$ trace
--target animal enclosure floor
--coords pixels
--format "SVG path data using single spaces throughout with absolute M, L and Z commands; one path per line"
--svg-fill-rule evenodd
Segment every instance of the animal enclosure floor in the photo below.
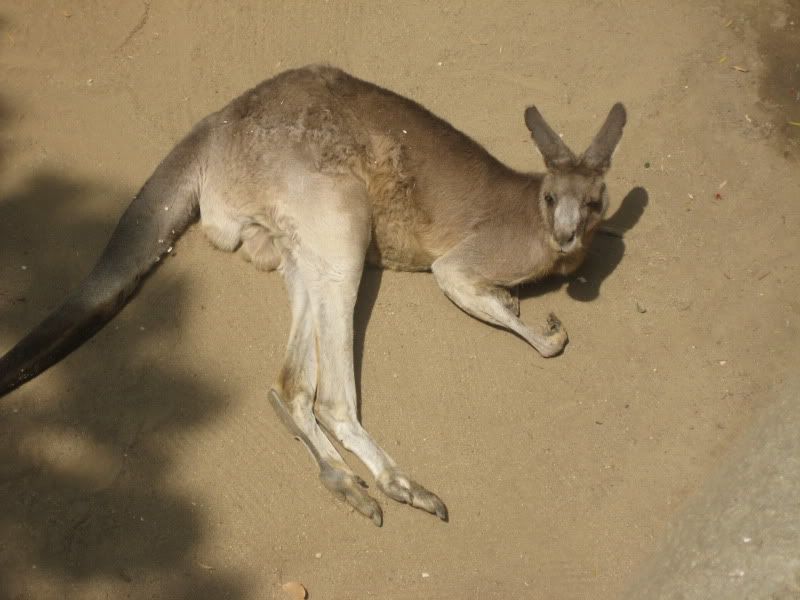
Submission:
M 374 493 L 385 511 L 382 529 L 346 508 L 324 489 L 304 448 L 287 432 L 268 404 L 267 391 L 280 366 L 288 332 L 288 304 L 279 275 L 259 273 L 239 258 L 214 251 L 194 228 L 118 318 L 68 359 L 0 402 L 0 599 L 284 598 L 283 582 L 301 581 L 313 600 L 517 598 L 573 600 L 616 598 L 654 547 L 666 524 L 800 361 L 800 261 L 800 1 L 622 2 L 266 2 L 260 1 L 28 2 L 0 0 L 0 353 L 56 305 L 90 268 L 127 202 L 169 149 L 196 121 L 257 82 L 286 68 L 325 61 L 418 100 L 519 170 L 543 168 L 523 122 L 524 106 L 534 103 L 571 146 L 581 151 L 616 100 L 625 102 L 630 119 L 607 180 L 611 196 L 610 227 L 618 235 L 598 237 L 585 267 L 572 278 L 545 282 L 523 289 L 522 318 L 534 324 L 555 311 L 571 336 L 565 354 L 545 361 L 516 337 L 468 318 L 443 296 L 430 275 L 369 271 L 362 284 L 356 340 L 363 424 L 401 465 L 449 505 L 449 524 Z

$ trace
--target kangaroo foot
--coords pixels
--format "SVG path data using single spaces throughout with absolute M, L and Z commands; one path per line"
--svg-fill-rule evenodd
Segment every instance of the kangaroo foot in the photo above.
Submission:
M 448 521 L 448 512 L 444 503 L 434 494 L 415 482 L 407 476 L 395 470 L 384 472 L 377 480 L 377 484 L 383 493 L 395 500 L 419 508 L 437 516 L 444 521 Z
M 364 481 L 356 475 L 334 467 L 327 466 L 320 471 L 320 478 L 323 483 L 335 496 L 351 505 L 357 511 L 371 520 L 378 527 L 382 526 L 383 518 L 381 509 L 378 503 L 365 491 L 366 485 Z

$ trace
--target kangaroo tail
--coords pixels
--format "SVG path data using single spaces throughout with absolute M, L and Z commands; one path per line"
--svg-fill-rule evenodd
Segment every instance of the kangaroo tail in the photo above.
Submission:
M 198 127 L 176 146 L 161 163 L 133 200 L 121 218 L 97 264 L 86 278 L 58 309 L 49 315 L 6 354 L 0 358 L 0 397 L 36 376 L 63 358 L 93 335 L 118 313 L 136 290 L 140 281 L 171 249 L 173 243 L 195 218 L 203 179 L 204 147 L 208 137 L 206 128 Z

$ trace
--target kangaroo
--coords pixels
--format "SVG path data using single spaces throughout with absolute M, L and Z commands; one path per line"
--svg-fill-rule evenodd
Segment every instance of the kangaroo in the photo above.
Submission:
M 328 489 L 379 526 L 384 522 L 381 507 L 366 491 L 366 484 L 350 468 L 327 436 L 332 436 L 367 466 L 382 493 L 447 520 L 448 510 L 440 498 L 410 478 L 359 423 L 353 357 L 353 316 L 364 264 L 399 270 L 430 271 L 448 299 L 473 317 L 518 334 L 546 358 L 559 354 L 569 339 L 559 320 L 551 313 L 543 326 L 532 327 L 520 321 L 518 299 L 508 289 L 553 273 L 568 274 L 579 266 L 609 204 L 604 178 L 626 121 L 624 105 L 616 103 L 585 153 L 576 157 L 533 106 L 525 109 L 524 120 L 548 170 L 544 173 L 520 173 L 503 165 L 476 142 L 413 101 L 329 66 L 311 66 L 281 73 L 251 89 L 202 121 L 164 158 L 124 212 L 96 266 L 65 302 L 0 359 L 0 397 L 15 389 L 70 353 L 118 313 L 146 274 L 155 267 L 198 214 L 208 240 L 223 251 L 239 251 L 259 269 L 281 272 L 290 301 L 291 325 L 284 363 L 267 396 L 280 418 L 307 447 L 319 467 L 319 478 Z

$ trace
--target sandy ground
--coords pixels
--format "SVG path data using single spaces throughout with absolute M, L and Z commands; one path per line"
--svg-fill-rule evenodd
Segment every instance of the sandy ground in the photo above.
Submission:
M 281 598 L 280 583 L 297 579 L 318 599 L 616 598 L 655 546 L 666 524 L 779 389 L 798 362 L 800 183 L 800 106 L 800 2 L 646 2 L 392 3 L 200 1 L 1 1 L 0 8 L 0 350 L 5 350 L 47 313 L 90 268 L 127 202 L 164 154 L 194 122 L 260 80 L 288 67 L 325 60 L 421 101 L 518 169 L 542 168 L 522 122 L 522 109 L 533 101 L 572 145 L 581 150 L 616 99 L 626 102 L 630 120 L 608 181 L 612 197 L 611 222 L 625 237 L 599 239 L 579 276 L 529 287 L 522 302 L 522 317 L 536 322 L 553 309 L 565 323 L 572 340 L 564 356 L 545 361 L 516 337 L 472 320 L 451 305 L 428 274 L 368 273 L 356 319 L 363 422 L 405 468 L 448 502 L 449 524 L 381 497 L 385 526 L 379 529 L 328 495 L 301 445 L 292 439 L 266 403 L 266 391 L 280 364 L 288 326 L 287 302 L 279 275 L 258 273 L 238 258 L 218 253 L 193 229 L 118 319 L 68 359 L 0 404 L 0 598 Z

